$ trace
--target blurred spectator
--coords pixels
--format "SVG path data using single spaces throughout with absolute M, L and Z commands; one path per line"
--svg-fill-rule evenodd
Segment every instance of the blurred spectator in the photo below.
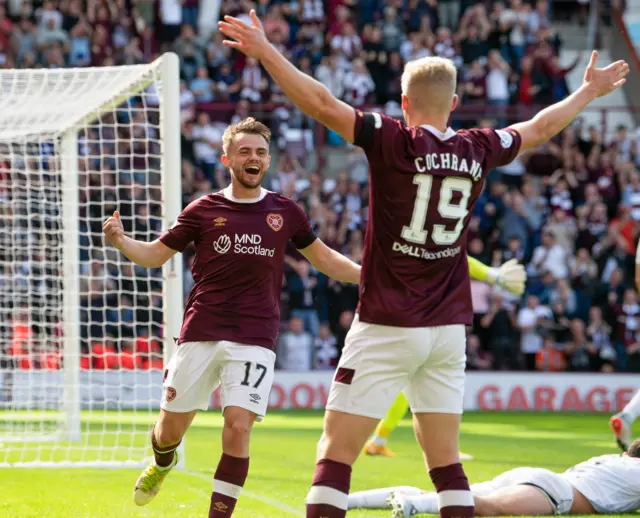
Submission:
M 517 316 L 517 325 L 521 333 L 521 352 L 523 356 L 525 370 L 534 370 L 536 363 L 536 354 L 542 347 L 542 337 L 538 330 L 539 327 L 549 326 L 552 315 L 548 308 L 539 304 L 539 299 L 533 295 L 527 296 L 527 303 L 525 307 L 521 308 Z
M 334 370 L 337 364 L 336 361 L 338 356 L 337 343 L 336 338 L 332 335 L 328 324 L 324 323 L 319 326 L 319 334 L 314 340 L 314 369 L 319 370 Z
M 481 326 L 488 331 L 489 341 L 489 349 L 493 357 L 492 370 L 514 370 L 518 368 L 518 352 L 513 339 L 513 335 L 516 324 L 516 319 L 513 311 L 508 311 L 504 306 L 504 300 L 501 294 L 494 293 L 488 313 L 484 315 L 480 322 Z
M 313 354 L 313 338 L 311 334 L 304 329 L 304 322 L 301 318 L 293 317 L 289 323 L 289 330 L 282 335 L 277 352 L 277 361 L 280 369 L 285 370 L 303 372 L 311 370 L 313 364 L 312 360 Z
M 535 249 L 531 260 L 529 273 L 532 275 L 540 275 L 545 272 L 551 272 L 556 279 L 562 279 L 568 277 L 567 255 L 566 251 L 557 243 L 555 235 L 552 231 L 547 230 L 543 232 L 541 245 Z

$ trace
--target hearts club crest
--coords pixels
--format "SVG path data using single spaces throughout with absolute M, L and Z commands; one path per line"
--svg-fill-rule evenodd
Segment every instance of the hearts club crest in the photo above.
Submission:
M 279 214 L 269 213 L 266 218 L 267 223 L 273 230 L 277 232 L 282 229 L 284 222 L 282 215 Z

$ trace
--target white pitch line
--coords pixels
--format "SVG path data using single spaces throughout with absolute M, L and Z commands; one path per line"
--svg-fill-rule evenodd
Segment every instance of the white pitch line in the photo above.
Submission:
M 240 496 L 246 496 L 252 499 L 260 501 L 263 503 L 300 518 L 304 518 L 305 514 L 298 510 L 277 500 L 247 490 L 243 488 Z M 178 470 L 177 473 L 183 473 L 212 483 L 212 477 L 205 475 L 201 473 L 187 470 Z

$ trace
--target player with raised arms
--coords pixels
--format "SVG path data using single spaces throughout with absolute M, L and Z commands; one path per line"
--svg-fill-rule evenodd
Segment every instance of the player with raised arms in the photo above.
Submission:
M 307 518 L 343 518 L 346 514 L 352 467 L 377 424 L 403 388 L 414 414 L 414 427 L 438 495 L 440 516 L 460 518 L 474 516 L 474 500 L 458 455 L 459 427 L 463 401 L 465 358 L 465 326 L 473 323 L 469 273 L 466 257 L 467 225 L 489 170 L 511 162 L 520 151 L 540 145 L 564 129 L 593 100 L 623 85 L 630 66 L 621 60 L 603 69 L 596 68 L 597 52 L 593 52 L 581 88 L 561 102 L 539 112 L 532 120 L 502 130 L 476 129 L 456 132 L 447 125 L 452 110 L 457 106 L 455 65 L 448 59 L 427 57 L 407 63 L 403 72 L 401 104 L 406 125 L 380 113 L 359 111 L 334 97 L 324 85 L 300 71 L 271 45 L 254 10 L 250 12 L 251 24 L 227 15 L 218 27 L 229 38 L 224 44 L 257 59 L 298 108 L 366 152 L 370 167 L 370 203 L 362 265 L 359 309 L 348 336 L 329 394 L 315 474 L 306 502 Z
M 545 515 L 629 513 L 640 510 L 640 438 L 630 444 L 627 452 L 621 455 L 611 454 L 595 457 L 571 467 L 563 473 L 556 473 L 543 468 L 521 467 L 504 472 L 490 481 L 471 485 L 471 491 L 474 497 L 476 514 L 480 516 L 532 516 Z M 438 510 L 437 493 L 426 492 L 414 487 L 401 486 L 363 491 L 349 495 L 349 508 L 393 509 L 393 518 L 406 518 L 424 513 L 436 514 Z
M 265 415 L 274 376 L 275 345 L 280 323 L 280 298 L 286 244 L 290 240 L 316 269 L 337 280 L 358 284 L 361 267 L 333 250 L 317 239 L 305 214 L 296 202 L 260 187 L 270 163 L 269 147 L 271 134 L 266 126 L 250 117 L 227 128 L 223 136 L 223 164 L 231 170 L 231 184 L 221 191 L 206 195 L 188 205 L 179 216 L 175 225 L 157 240 L 148 243 L 134 240 L 126 235 L 117 212 L 104 223 L 103 230 L 108 240 L 135 264 L 152 268 L 159 267 L 189 244 L 194 243 L 196 252 L 192 272 L 195 283 L 187 301 L 178 346 L 165 371 L 160 415 L 151 432 L 151 442 L 155 459 L 143 472 L 135 485 L 134 500 L 137 505 L 146 505 L 156 496 L 165 477 L 177 462 L 177 448 L 198 410 L 208 408 L 213 391 L 220 385 L 224 420 L 222 435 L 222 456 L 215 472 L 209 518 L 230 517 L 249 471 L 249 443 L 253 424 Z
M 261 182 L 269 167 L 270 130 L 250 117 L 226 129 L 223 139 L 223 162 L 231 171 L 231 185 L 222 191 L 207 195 L 192 203 L 182 212 L 173 228 L 152 243 L 138 242 L 126 236 L 117 212 L 105 222 L 103 229 L 109 241 L 134 263 L 147 267 L 159 267 L 178 251 L 182 251 L 192 241 L 196 246 L 196 260 L 192 268 L 195 283 L 187 302 L 179 345 L 167 368 L 160 416 L 152 430 L 151 439 L 155 460 L 145 470 L 136 483 L 133 500 L 139 505 L 146 505 L 156 496 L 165 477 L 178 461 L 176 450 L 198 409 L 207 409 L 212 391 L 221 384 L 224 421 L 222 437 L 223 453 L 216 472 L 209 517 L 230 516 L 248 473 L 250 432 L 255 420 L 261 420 L 266 411 L 274 372 L 274 348 L 280 320 L 279 305 L 285 246 L 289 238 L 315 268 L 338 280 L 359 283 L 360 266 L 328 248 L 315 236 L 305 215 L 295 202 L 261 188 Z M 522 266 L 508 261 L 498 269 L 496 283 L 507 286 L 524 284 L 525 273 Z M 487 267 L 469 257 L 475 276 Z

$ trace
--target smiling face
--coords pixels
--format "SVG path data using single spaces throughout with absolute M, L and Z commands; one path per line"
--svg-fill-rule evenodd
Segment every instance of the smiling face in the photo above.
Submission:
M 264 125 L 250 117 L 228 127 L 223 136 L 223 146 L 224 154 L 221 158 L 224 165 L 231 170 L 233 181 L 247 189 L 258 189 L 264 176 L 269 168 L 270 162 L 269 147 L 271 134 L 269 129 Z
M 263 136 L 258 134 L 238 133 L 233 139 L 227 152 L 222 158 L 224 165 L 229 168 L 234 178 L 244 187 L 250 189 L 260 188 L 261 182 L 269 167 L 270 163 L 269 147 L 267 142 Z

